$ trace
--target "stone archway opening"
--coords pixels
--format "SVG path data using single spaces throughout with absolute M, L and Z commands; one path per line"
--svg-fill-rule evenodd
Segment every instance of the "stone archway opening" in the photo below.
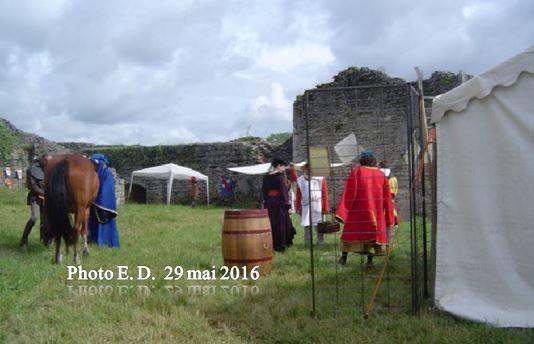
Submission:
M 147 204 L 147 192 L 146 188 L 141 185 L 137 184 L 133 183 L 135 184 L 132 184 L 131 192 L 129 197 L 128 202 L 133 203 Z M 129 190 L 131 184 L 127 184 L 126 186 L 126 190 Z

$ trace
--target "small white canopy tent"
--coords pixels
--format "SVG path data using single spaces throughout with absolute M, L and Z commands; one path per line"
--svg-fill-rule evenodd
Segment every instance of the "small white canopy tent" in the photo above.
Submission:
M 358 146 L 356 138 L 353 132 L 342 140 L 335 146 L 335 150 L 342 163 L 330 163 L 332 168 L 340 167 L 351 163 L 352 160 L 358 156 L 361 147 Z M 251 165 L 239 167 L 234 167 L 226 168 L 230 171 L 248 175 L 259 175 L 268 173 L 271 165 L 271 163 L 263 163 L 261 164 Z M 307 162 L 304 161 L 293 164 L 297 167 L 301 167 Z
M 143 169 L 132 172 L 128 195 L 128 200 L 132 189 L 134 176 L 166 180 L 167 182 L 167 194 L 166 203 L 170 205 L 171 194 L 173 182 L 174 179 L 184 180 L 188 180 L 194 177 L 198 180 L 202 180 L 206 182 L 206 188 L 207 204 L 209 205 L 209 177 L 189 168 L 170 163 L 162 165 Z
M 261 164 L 253 165 L 238 167 L 234 167 L 226 168 L 229 170 L 233 172 L 250 175 L 258 175 L 267 174 L 271 165 L 271 163 L 265 163 Z M 332 162 L 331 167 L 336 167 L 343 166 L 343 163 L 333 163 Z M 294 163 L 296 167 L 302 167 L 305 163 L 306 162 L 302 162 L 298 163 Z
M 526 51 L 433 100 L 432 121 L 437 125 L 437 237 L 435 299 L 438 307 L 458 316 L 502 327 L 534 327 L 534 213 L 532 203 L 534 186 L 534 46 Z
M 266 174 L 269 170 L 271 163 L 262 163 L 264 164 L 259 164 L 246 166 L 238 167 L 234 167 L 226 168 L 229 170 L 233 172 L 235 172 L 250 175 L 257 175 Z

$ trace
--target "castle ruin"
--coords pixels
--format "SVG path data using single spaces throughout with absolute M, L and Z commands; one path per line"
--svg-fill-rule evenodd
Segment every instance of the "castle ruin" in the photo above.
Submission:
M 379 160 L 388 160 L 404 191 L 407 185 L 406 140 L 406 103 L 409 87 L 415 85 L 398 78 L 392 78 L 384 73 L 366 68 L 351 67 L 339 73 L 332 82 L 320 85 L 297 97 L 293 106 L 293 138 L 278 147 L 258 138 L 250 140 L 235 140 L 230 142 L 151 146 L 101 146 L 83 143 L 55 143 L 33 134 L 22 132 L 5 120 L 6 126 L 15 134 L 19 141 L 12 158 L 6 165 L 12 169 L 25 171 L 33 157 L 47 152 L 53 154 L 75 152 L 88 155 L 98 152 L 107 156 L 116 172 L 118 198 L 123 202 L 132 171 L 170 162 L 189 167 L 209 176 L 210 180 L 210 197 L 217 202 L 218 177 L 222 175 L 230 176 L 239 182 L 235 193 L 239 202 L 259 201 L 262 176 L 247 176 L 229 172 L 226 168 L 268 162 L 274 156 L 298 162 L 307 160 L 306 139 L 306 120 L 304 102 L 306 98 L 311 144 L 331 147 L 353 131 L 356 135 L 360 146 L 374 150 Z M 165 201 L 166 188 L 165 182 L 136 178 L 132 189 L 133 201 L 152 203 L 161 203 Z M 428 79 L 423 81 L 425 95 L 439 95 L 461 84 L 462 76 L 448 72 L 436 72 Z M 173 186 L 171 202 L 176 203 L 189 202 L 190 181 L 176 181 Z M 338 197 L 351 166 L 346 166 L 335 170 L 329 190 Z M 206 186 L 199 182 L 201 190 L 200 199 L 205 199 Z M 24 180 L 19 180 L 16 185 L 24 185 Z M 6 176 L 0 178 L 2 185 Z

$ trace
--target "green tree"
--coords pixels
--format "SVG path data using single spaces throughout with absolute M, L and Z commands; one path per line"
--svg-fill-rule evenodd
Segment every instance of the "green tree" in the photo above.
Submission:
M 4 163 L 8 161 L 12 154 L 14 149 L 16 139 L 14 135 L 7 127 L 4 122 L 0 122 L 0 163 Z
M 251 143 L 256 142 L 261 140 L 261 138 L 260 137 L 250 136 L 243 136 L 233 141 L 242 142 L 246 142 Z
M 269 143 L 274 144 L 281 144 L 288 140 L 292 135 L 292 133 L 288 132 L 282 132 L 278 133 L 274 133 L 272 134 L 268 137 L 266 139 Z

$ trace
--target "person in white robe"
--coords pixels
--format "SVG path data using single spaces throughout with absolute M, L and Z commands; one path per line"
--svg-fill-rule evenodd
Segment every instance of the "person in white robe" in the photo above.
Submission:
M 316 228 L 318 223 L 322 221 L 329 210 L 328 190 L 326 180 L 324 177 L 313 177 L 309 180 L 309 166 L 307 162 L 302 168 L 303 174 L 297 180 L 296 210 L 301 218 L 301 224 L 304 228 L 304 240 L 307 245 L 310 242 L 312 233 L 312 228 Z M 317 243 L 322 244 L 324 240 L 322 233 L 317 233 Z M 311 222 L 310 219 L 310 211 L 311 213 Z

